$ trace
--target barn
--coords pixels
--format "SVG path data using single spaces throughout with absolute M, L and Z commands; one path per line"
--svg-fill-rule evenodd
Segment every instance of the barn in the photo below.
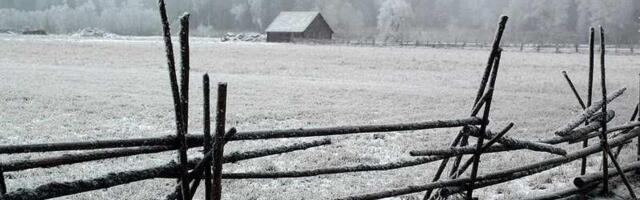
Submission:
M 267 42 L 290 42 L 296 39 L 327 40 L 330 40 L 334 32 L 319 12 L 281 12 L 266 29 L 267 37 Z

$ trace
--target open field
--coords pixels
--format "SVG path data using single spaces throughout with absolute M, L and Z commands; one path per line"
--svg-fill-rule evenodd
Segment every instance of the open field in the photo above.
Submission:
M 420 121 L 468 116 L 489 52 L 482 50 L 359 47 L 254 43 L 221 43 L 205 39 L 193 39 L 191 45 L 190 133 L 202 133 L 202 101 L 201 74 L 209 72 L 214 82 L 223 81 L 229 83 L 228 127 L 237 127 L 240 131 L 356 124 L 373 124 Z M 162 41 L 159 37 L 123 40 L 73 39 L 0 35 L 0 144 L 15 144 L 158 136 L 174 134 L 174 115 Z M 505 52 L 502 57 L 492 111 L 492 130 L 502 129 L 509 121 L 516 124 L 509 136 L 532 140 L 553 136 L 550 131 L 561 125 L 580 109 L 560 72 L 566 69 L 582 95 L 586 97 L 587 55 Z M 225 171 L 232 172 L 273 170 L 278 171 L 371 163 L 384 163 L 410 158 L 409 150 L 447 147 L 459 129 L 388 133 L 384 139 L 374 139 L 373 134 L 333 137 L 333 145 L 299 152 L 225 165 Z M 423 183 L 430 180 L 439 162 L 385 172 L 352 173 L 296 179 L 266 180 L 223 180 L 224 199 L 323 199 Z M 7 173 L 9 191 L 21 187 L 32 187 L 51 181 L 62 181 L 99 176 L 109 172 L 143 168 L 163 164 L 175 158 L 175 152 L 171 152 L 12 173 Z M 538 175 L 480 190 L 474 193 L 485 199 L 511 199 L 538 194 L 571 185 L 572 178 L 579 173 L 579 162 Z M 616 123 L 623 123 L 629 117 L 638 98 L 638 74 L 640 70 L 640 57 L 613 55 L 607 57 L 609 92 L 626 86 L 627 93 L 609 107 L 617 111 Z M 68 197 L 61 199 L 159 199 L 171 191 L 176 180 L 156 179 Z M 545 154 L 520 151 L 516 153 L 483 155 L 480 173 L 503 169 L 552 157 Z M 231 142 L 225 152 L 260 148 L 266 145 L 287 143 L 294 140 L 281 139 L 267 142 Z M 38 154 L 0 157 L 0 161 L 43 156 Z M 621 158 L 621 163 L 636 159 L 628 148 Z M 593 156 L 589 170 L 598 170 L 599 160 Z M 600 99 L 600 89 L 596 86 L 594 96 Z M 191 151 L 193 156 L 200 155 L 199 151 Z M 422 195 L 406 196 L 411 199 Z

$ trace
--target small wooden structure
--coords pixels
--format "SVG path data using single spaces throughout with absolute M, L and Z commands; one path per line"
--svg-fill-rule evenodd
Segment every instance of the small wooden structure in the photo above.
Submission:
M 315 11 L 309 12 L 281 12 L 268 27 L 266 30 L 267 36 L 267 42 L 290 42 L 295 39 L 330 40 L 334 32 L 319 12 Z

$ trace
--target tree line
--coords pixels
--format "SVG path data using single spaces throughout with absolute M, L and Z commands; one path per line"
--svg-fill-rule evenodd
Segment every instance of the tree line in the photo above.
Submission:
M 320 11 L 335 31 L 336 37 L 356 39 L 368 38 L 383 41 L 399 41 L 416 40 L 473 42 L 490 39 L 500 15 L 510 15 L 507 42 L 538 43 L 542 42 L 585 43 L 587 39 L 587 31 L 590 26 L 602 25 L 606 27 L 612 43 L 635 44 L 639 41 L 640 18 L 640 1 L 634 0 L 476 0 L 469 1 L 465 0 L 167 0 L 169 16 L 174 19 L 184 12 L 192 13 L 192 32 L 197 35 L 214 36 L 229 32 L 262 32 L 281 11 Z M 20 30 L 27 29 L 44 29 L 52 33 L 68 34 L 83 28 L 94 27 L 118 34 L 129 35 L 159 35 L 161 30 L 157 15 L 157 0 L 121 0 L 113 1 L 91 0 L 0 0 L 0 29 Z

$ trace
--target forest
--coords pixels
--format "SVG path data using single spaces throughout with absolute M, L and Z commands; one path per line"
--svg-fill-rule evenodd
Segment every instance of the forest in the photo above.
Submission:
M 351 39 L 371 39 L 400 41 L 406 40 L 457 41 L 471 42 L 488 40 L 500 15 L 510 15 L 510 26 L 507 32 L 506 42 L 518 42 L 537 43 L 541 42 L 566 43 L 587 43 L 587 31 L 590 26 L 604 25 L 609 31 L 610 43 L 635 44 L 639 41 L 640 18 L 640 1 L 632 0 L 482 0 L 344 0 L 167 0 L 169 17 L 175 21 L 179 15 L 185 12 L 192 12 L 192 34 L 200 36 L 218 36 L 227 32 L 262 32 L 281 11 L 320 11 L 335 31 L 336 38 Z M 113 1 L 91 0 L 0 0 L 0 30 L 43 29 L 50 33 L 59 34 L 69 34 L 84 28 L 93 27 L 121 35 L 160 35 L 160 23 L 157 19 L 157 2 L 153 0 L 119 0 Z

